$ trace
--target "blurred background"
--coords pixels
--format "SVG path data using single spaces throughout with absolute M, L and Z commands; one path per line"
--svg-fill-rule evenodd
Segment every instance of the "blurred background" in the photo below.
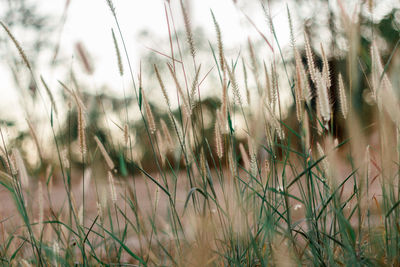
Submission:
M 38 88 L 5 31 L 0 32 L 0 124 L 7 134 L 6 142 L 21 148 L 30 167 L 38 172 L 42 171 L 43 162 L 52 160 L 51 129 L 49 119 L 56 124 L 57 135 L 66 147 L 77 147 L 77 112 L 59 81 L 79 92 L 87 107 L 86 125 L 90 134 L 100 136 L 115 162 L 119 162 L 118 143 L 114 140 L 123 140 L 124 108 L 124 91 L 128 102 L 130 121 L 129 129 L 134 141 L 136 156 L 144 162 L 151 156 L 147 152 L 146 143 L 139 139 L 143 132 L 142 122 L 138 121 L 139 116 L 131 78 L 127 73 L 128 66 L 126 58 L 122 56 L 126 75 L 120 76 L 111 30 L 117 31 L 116 25 L 106 1 L 92 0 L 79 1 L 75 0 L 0 0 L 0 18 L 9 28 L 21 45 L 33 67 L 35 77 L 43 79 L 54 96 L 57 109 L 54 111 L 41 83 Z M 212 10 L 220 26 L 227 59 L 233 60 L 249 54 L 248 41 L 253 44 L 258 64 L 262 67 L 263 62 L 270 64 L 274 55 L 258 31 L 262 32 L 275 48 L 281 47 L 283 59 L 288 63 L 293 60 L 289 31 L 287 9 L 291 12 L 294 28 L 294 34 L 298 47 L 303 47 L 303 34 L 306 30 L 315 48 L 323 43 L 335 76 L 340 72 L 345 73 L 348 32 L 342 31 L 340 2 L 348 15 L 354 16 L 358 14 L 360 41 L 358 56 L 365 66 L 365 72 L 358 75 L 360 82 L 354 93 L 354 102 L 362 103 L 356 99 L 368 99 L 367 82 L 363 75 L 368 75 L 369 49 L 372 38 L 371 26 L 383 55 L 383 62 L 392 57 L 388 72 L 399 70 L 400 63 L 398 49 L 400 18 L 399 2 L 395 0 L 367 1 L 345 1 L 311 0 L 307 1 L 211 0 L 194 1 L 184 1 L 187 6 L 194 34 L 196 53 L 202 65 L 200 77 L 204 80 L 201 85 L 203 103 L 208 119 L 206 135 L 212 135 L 215 116 L 214 112 L 219 103 L 220 92 L 218 75 L 212 53 L 217 46 L 215 29 L 210 10 Z M 114 4 L 136 80 L 141 68 L 143 85 L 156 117 L 168 119 L 165 107 L 152 64 L 157 64 L 173 96 L 173 81 L 163 75 L 167 70 L 166 64 L 170 50 L 166 14 L 172 14 L 185 56 L 189 58 L 189 49 L 185 43 L 185 29 L 178 1 L 150 0 L 115 0 Z M 287 120 L 295 117 L 289 88 L 281 92 Z M 288 87 L 283 65 L 278 67 L 280 73 L 280 85 Z M 357 108 L 368 124 L 368 106 L 360 104 Z M 264 10 L 270 13 L 276 32 L 275 41 Z M 39 152 L 32 137 L 32 127 L 43 150 Z M 398 89 L 400 82 L 398 75 L 391 75 L 394 88 Z M 243 74 L 239 71 L 240 83 L 243 89 Z M 93 138 L 88 138 L 88 146 L 94 146 Z M 289 77 L 293 71 L 292 64 L 288 64 Z M 81 163 L 77 156 L 72 158 L 77 165 Z M 373 5 L 373 16 L 367 9 Z M 254 83 L 249 85 L 251 90 L 256 90 Z M 172 107 L 177 109 L 177 103 L 172 101 Z M 319 59 L 320 53 L 318 49 L 315 54 Z M 195 76 L 192 69 L 189 75 Z

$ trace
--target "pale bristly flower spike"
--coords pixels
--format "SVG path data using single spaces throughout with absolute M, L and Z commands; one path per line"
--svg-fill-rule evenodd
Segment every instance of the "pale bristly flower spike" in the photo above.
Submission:
M 169 97 L 166 90 L 165 86 L 158 69 L 156 65 L 154 63 L 154 68 L 159 84 L 165 100 L 168 107 L 170 107 L 170 102 Z
M 343 79 L 341 74 L 339 74 L 338 82 L 339 84 L 339 91 L 340 109 L 342 114 L 345 119 L 347 118 L 348 110 L 346 95 Z
M 310 43 L 309 38 L 306 32 L 304 34 L 305 44 L 305 46 L 307 61 L 308 68 L 312 82 L 313 81 L 315 85 L 316 83 L 316 77 L 315 73 L 316 69 L 315 70 L 315 65 L 312 52 Z
M 106 162 L 108 167 L 109 167 L 109 170 L 113 170 L 115 166 L 111 158 L 107 152 L 104 146 L 101 142 L 97 136 L 95 136 L 94 139 L 98 146 L 103 157 Z
M 112 33 L 112 36 L 116 53 L 118 63 L 118 67 L 120 75 L 121 76 L 123 76 L 124 71 L 122 62 L 122 58 L 120 52 L 117 40 L 113 29 L 111 29 Z

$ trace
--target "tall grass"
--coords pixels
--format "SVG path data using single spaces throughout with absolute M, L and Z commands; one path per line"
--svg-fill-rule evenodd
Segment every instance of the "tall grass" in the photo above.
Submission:
M 348 68 L 339 73 L 332 72 L 323 43 L 314 50 L 310 38 L 304 33 L 305 49 L 297 45 L 289 9 L 288 13 L 294 61 L 289 63 L 281 51 L 270 11 L 263 7 L 275 42 L 270 41 L 257 29 L 273 54 L 272 62 L 258 62 L 252 40 L 248 41 L 249 57 L 227 58 L 224 50 L 223 32 L 214 13 L 210 16 L 216 28 L 216 44 L 210 44 L 210 57 L 215 61 L 213 70 L 218 76 L 220 100 L 213 119 L 214 138 L 207 137 L 205 123 L 206 117 L 202 99 L 202 82 L 210 74 L 201 67 L 186 5 L 180 0 L 180 5 L 186 33 L 186 43 L 179 40 L 170 1 L 164 2 L 169 35 L 171 55 L 166 56 L 168 71 L 164 73 L 155 65 L 154 77 L 165 100 L 166 117 L 158 117 L 140 67 L 137 80 L 125 45 L 124 34 L 118 22 L 118 15 L 111 0 L 106 0 L 117 27 L 112 32 L 120 75 L 130 75 L 133 90 L 124 92 L 125 114 L 121 117 L 123 137 L 119 140 L 109 131 L 106 136 L 99 136 L 86 125 L 87 110 L 79 92 L 60 82 L 77 111 L 77 125 L 78 149 L 64 146 L 69 143 L 57 137 L 61 122 L 57 121 L 55 101 L 43 77 L 40 92 L 45 90 L 51 104 L 48 122 L 53 134 L 52 153 L 53 162 L 45 167 L 48 171 L 35 177 L 30 177 L 18 148 L 7 142 L 7 127 L 0 128 L 2 169 L 0 183 L 16 207 L 8 217 L 0 220 L 0 261 L 5 265 L 68 266 L 72 265 L 141 266 L 285 266 L 306 265 L 323 266 L 400 265 L 400 206 L 399 171 L 400 157 L 399 100 L 388 76 L 387 67 L 392 57 L 386 63 L 382 62 L 378 45 L 372 40 L 368 79 L 374 100 L 372 108 L 376 117 L 371 125 L 364 127 L 361 123 L 363 119 L 354 107 L 354 76 L 360 69 L 356 52 L 359 44 L 353 32 L 356 23 L 342 9 L 343 26 L 349 37 Z M 152 159 L 152 171 L 146 170 L 137 154 L 128 112 L 132 110 L 126 96 L 133 95 L 145 132 L 136 142 L 147 143 Z M 285 89 L 292 92 L 296 121 L 291 123 L 285 116 L 282 93 Z M 17 40 L 5 24 L 1 24 L 36 81 L 35 71 Z M 28 120 L 32 137 L 39 151 L 41 146 L 32 124 Z M 337 136 L 334 129 L 337 123 L 345 124 L 343 136 Z M 285 71 L 286 85 L 277 77 L 280 65 Z M 315 50 L 322 55 L 321 69 L 315 61 Z M 79 165 L 70 164 L 74 153 L 82 159 Z M 368 133 L 372 128 L 379 138 L 376 145 Z M 178 101 L 178 112 L 174 112 L 171 103 L 174 95 Z M 189 46 L 189 59 L 182 53 L 185 46 Z M 123 62 L 127 62 L 129 73 L 124 72 Z M 340 113 L 334 107 L 334 101 L 339 103 Z M 165 81 L 167 77 L 173 81 L 173 86 Z M 108 153 L 116 148 L 117 156 Z

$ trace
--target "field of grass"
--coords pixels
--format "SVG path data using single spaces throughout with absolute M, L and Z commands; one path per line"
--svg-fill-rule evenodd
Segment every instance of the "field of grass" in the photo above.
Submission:
M 190 18 L 184 2 L 180 2 L 181 14 L 173 14 L 169 1 L 165 2 L 166 19 L 168 23 L 170 53 L 158 54 L 166 63 L 155 64 L 151 74 L 164 101 L 154 102 L 141 68 L 132 65 L 125 44 L 125 32 L 120 26 L 112 0 L 108 0 L 98 4 L 107 4 L 115 21 L 112 35 L 116 50 L 103 53 L 115 53 L 119 69 L 109 69 L 131 78 L 131 84 L 124 89 L 123 107 L 118 122 L 106 119 L 104 132 L 87 122 L 92 115 L 87 98 L 74 82 L 58 81 L 67 99 L 72 116 L 63 121 L 57 115 L 57 109 L 68 104 L 55 102 L 50 86 L 30 62 L 17 38 L 2 21 L 0 31 L 15 48 L 29 73 L 39 96 L 36 101 L 46 106 L 47 126 L 53 137 L 42 143 L 28 117 L 29 137 L 35 145 L 33 149 L 40 159 L 40 167 L 32 168 L 27 162 L 30 153 L 9 138 L 7 125 L 0 125 L 0 263 L 5 266 L 327 266 L 400 266 L 400 89 L 394 78 L 400 71 L 399 35 L 394 46 L 388 46 L 372 28 L 366 54 L 362 48 L 360 24 L 360 15 L 352 14 L 338 1 L 341 32 L 346 39 L 346 50 L 338 61 L 328 53 L 328 44 L 314 45 L 307 31 L 294 34 L 290 11 L 287 7 L 291 44 L 290 55 L 283 53 L 276 36 L 277 28 L 266 5 L 260 5 L 270 29 L 257 29 L 261 41 L 273 55 L 270 62 L 259 62 L 257 47 L 248 39 L 247 52 L 233 58 L 225 56 L 223 32 L 218 23 L 218 17 L 211 12 L 210 18 L 215 26 L 216 38 L 211 42 L 208 56 L 215 64 L 210 71 L 201 66 L 203 56 L 198 56 Z M 216 77 L 214 92 L 220 97 L 215 101 L 205 101 L 203 94 L 203 80 Z M 179 39 L 176 29 L 179 17 L 184 22 L 185 36 Z M 368 1 L 359 8 L 368 14 L 373 14 L 373 1 Z M 97 98 L 96 111 L 107 114 L 101 98 Z M 282 95 L 289 95 L 292 101 L 291 106 L 283 105 Z M 340 68 L 332 65 L 339 61 L 343 63 Z M 131 117 L 141 118 L 133 124 Z M 114 123 L 119 132 L 110 129 Z

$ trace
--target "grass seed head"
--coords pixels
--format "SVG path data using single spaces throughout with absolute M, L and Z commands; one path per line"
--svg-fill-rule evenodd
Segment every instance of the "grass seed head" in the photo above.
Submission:
M 108 179 L 110 194 L 110 198 L 114 205 L 117 201 L 117 195 L 115 185 L 114 179 L 113 175 L 111 171 L 108 171 Z
M 215 143 L 216 147 L 217 155 L 220 159 L 223 157 L 223 151 L 224 153 L 222 137 L 220 129 L 220 125 L 217 123 L 216 123 L 214 128 L 215 132 Z
M 339 75 L 338 81 L 339 85 L 339 91 L 340 109 L 342 114 L 345 119 L 347 118 L 348 110 L 346 93 L 342 76 L 340 73 Z
M 112 171 L 113 170 L 115 166 L 111 158 L 107 152 L 104 146 L 97 136 L 95 136 L 94 139 L 97 145 L 100 150 L 101 154 L 102 154 L 104 159 L 106 162 L 109 169 L 110 170 Z
M 124 73 L 123 62 L 122 64 L 122 59 L 120 51 L 116 37 L 113 29 L 111 29 L 112 33 L 112 36 L 114 45 L 116 52 L 117 59 L 118 65 L 118 69 L 121 77 Z
M 158 81 L 163 95 L 168 107 L 170 107 L 170 102 L 169 97 L 166 90 L 165 86 L 158 69 L 156 65 L 154 63 L 154 68 L 157 78 Z
M 313 55 L 309 38 L 306 32 L 304 34 L 305 44 L 306 56 L 307 58 L 308 70 L 310 74 L 311 79 L 314 83 L 315 84 L 317 83 L 316 78 L 315 72 L 316 70 Z
M 24 51 L 17 40 L 11 32 L 9 28 L 1 21 L 0 20 L 0 24 L 6 32 L 17 49 L 20 55 L 20 56 L 27 67 L 32 73 L 32 69 L 28 59 Z

